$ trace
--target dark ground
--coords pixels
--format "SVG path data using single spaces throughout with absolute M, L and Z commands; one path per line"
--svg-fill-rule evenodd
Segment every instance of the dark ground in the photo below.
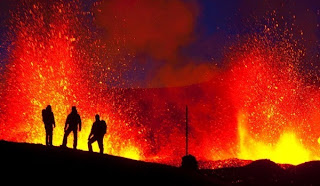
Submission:
M 65 185 L 70 184 L 74 185 L 79 184 L 83 185 L 87 184 L 112 185 L 211 185 L 229 185 L 233 184 L 238 185 L 320 185 L 320 161 L 314 161 L 291 167 L 287 169 L 283 169 L 276 164 L 268 160 L 263 160 L 255 161 L 248 165 L 242 167 L 217 169 L 211 170 L 188 171 L 180 168 L 154 163 L 150 163 L 123 158 L 104 154 L 90 153 L 85 151 L 56 147 L 49 148 L 43 145 L 0 141 L 1 157 L 1 171 L 0 176 L 3 183 L 10 183 L 10 185 L 23 184 L 41 184 L 46 185 L 61 184 Z

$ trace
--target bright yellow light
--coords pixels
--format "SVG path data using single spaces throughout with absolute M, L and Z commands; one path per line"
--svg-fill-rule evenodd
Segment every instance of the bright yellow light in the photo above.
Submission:
M 248 134 L 246 124 L 246 114 L 240 113 L 238 117 L 238 127 L 239 143 L 239 147 L 238 158 L 243 159 L 257 160 L 258 159 L 269 159 L 277 163 L 286 163 L 296 165 L 306 162 L 311 160 L 311 154 L 309 150 L 305 148 L 301 142 L 298 139 L 295 133 L 291 132 L 284 132 L 274 144 L 266 143 L 262 140 L 255 139 Z
M 141 158 L 139 149 L 134 147 L 129 147 L 127 148 L 122 150 L 121 154 L 122 156 L 123 157 L 135 160 L 140 160 Z

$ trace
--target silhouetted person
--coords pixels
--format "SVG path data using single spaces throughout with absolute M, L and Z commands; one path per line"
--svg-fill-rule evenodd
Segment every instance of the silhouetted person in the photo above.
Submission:
M 100 149 L 100 153 L 103 154 L 103 140 L 105 133 L 106 135 L 107 126 L 105 121 L 100 119 L 99 115 L 98 114 L 95 116 L 96 120 L 93 124 L 92 127 L 90 135 L 89 133 L 88 142 L 88 148 L 91 153 L 92 151 L 92 143 L 96 141 L 97 141 Z
M 55 126 L 54 114 L 53 113 L 51 107 L 51 105 L 49 105 L 46 107 L 47 108 L 42 110 L 42 118 L 45 126 L 46 134 L 45 141 L 47 146 L 52 146 L 53 130 L 53 129 Z
M 77 137 L 78 125 L 79 127 L 79 131 L 81 131 L 81 120 L 80 116 L 77 111 L 75 106 L 72 107 L 72 111 L 67 117 L 64 129 L 65 132 L 64 135 L 62 147 L 66 147 L 67 143 L 67 138 L 71 131 L 72 133 L 73 131 L 74 139 L 73 148 L 76 149 L 77 145 Z

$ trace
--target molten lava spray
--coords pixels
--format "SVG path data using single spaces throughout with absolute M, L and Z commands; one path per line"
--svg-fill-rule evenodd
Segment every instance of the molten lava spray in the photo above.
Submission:
M 290 34 L 290 28 L 281 34 L 270 31 L 278 29 L 276 22 L 274 28 L 264 27 L 263 34 L 248 34 L 244 36 L 229 49 L 224 58 L 228 65 L 216 70 L 209 81 L 182 87 L 144 88 L 120 88 L 125 86 L 123 73 L 135 70 L 132 60 L 137 52 L 148 53 L 155 58 L 175 61 L 177 57 L 175 53 L 181 45 L 188 43 L 185 37 L 189 37 L 192 31 L 194 18 L 182 16 L 190 13 L 190 9 L 181 1 L 159 1 L 155 4 L 164 7 L 172 7 L 169 15 L 182 14 L 177 19 L 183 19 L 179 27 L 174 27 L 175 31 L 156 34 L 152 25 L 144 26 L 150 35 L 144 35 L 141 29 L 135 30 L 134 23 L 141 24 L 131 17 L 132 12 L 126 12 L 121 22 L 120 26 L 112 19 L 107 23 L 101 23 L 103 17 L 97 17 L 100 26 L 95 25 L 92 20 L 96 19 L 95 13 L 114 6 L 120 9 L 125 5 L 116 1 L 111 1 L 95 11 L 88 10 L 80 1 L 67 1 L 60 0 L 52 2 L 22 1 L 12 12 L 8 25 L 10 32 L 6 35 L 10 46 L 6 46 L 8 55 L 0 72 L 0 110 L 0 139 L 18 142 L 45 143 L 45 132 L 41 116 L 41 110 L 50 104 L 54 113 L 57 127 L 54 129 L 53 144 L 57 146 L 62 143 L 64 123 L 72 105 L 76 106 L 83 122 L 82 130 L 78 135 L 78 149 L 87 150 L 87 139 L 96 113 L 108 123 L 108 130 L 104 140 L 105 153 L 141 160 L 168 163 L 179 165 L 180 159 L 185 154 L 185 104 L 189 109 L 189 153 L 196 156 L 198 160 L 214 160 L 236 158 L 253 160 L 267 158 L 278 163 L 286 163 L 297 164 L 312 160 L 320 160 L 319 144 L 320 130 L 320 91 L 316 83 L 309 83 L 309 76 L 301 71 L 301 62 L 305 54 L 304 50 Z M 160 8 L 160 25 L 171 28 L 176 20 L 166 16 L 162 17 L 164 9 Z M 158 10 L 152 2 L 141 1 L 147 3 L 146 8 L 138 6 L 144 14 L 148 14 L 149 7 Z M 101 26 L 109 29 L 112 39 L 106 36 Z M 137 18 L 143 18 L 150 22 L 149 18 L 139 14 Z M 68 141 L 68 147 L 72 146 L 72 135 Z M 120 29 L 127 26 L 128 32 Z M 178 11 L 174 11 L 177 6 L 182 8 Z M 159 74 L 165 76 L 162 69 Z
M 302 57 L 304 55 L 302 50 L 298 50 L 294 42 L 290 44 L 290 40 L 274 42 L 265 38 L 266 37 L 255 36 L 244 45 L 244 51 L 235 58 L 235 65 L 232 67 L 230 79 L 231 84 L 230 88 L 237 108 L 237 114 L 239 149 L 237 156 L 242 159 L 249 159 L 253 160 L 267 158 L 279 163 L 288 163 L 296 165 L 310 160 L 319 159 L 319 155 L 317 139 L 319 135 L 318 127 L 319 119 L 319 100 L 320 96 L 318 87 L 314 85 L 308 85 L 301 71 L 299 71 L 299 64 Z
M 112 74 L 112 61 L 103 65 L 100 58 L 105 57 L 99 53 L 104 46 L 97 45 L 99 41 L 91 41 L 95 34 L 85 27 L 85 16 L 90 16 L 90 12 L 80 12 L 78 1 L 66 3 L 62 1 L 48 2 L 44 3 L 38 2 L 31 3 L 27 0 L 12 13 L 11 28 L 13 32 L 9 34 L 12 44 L 9 50 L 10 56 L 3 76 L 5 80 L 1 87 L 1 122 L 3 126 L 1 130 L 1 139 L 36 143 L 43 143 L 44 131 L 41 115 L 41 110 L 51 103 L 57 125 L 54 131 L 53 145 L 58 145 L 62 144 L 63 129 L 67 114 L 71 111 L 71 106 L 76 105 L 83 121 L 83 129 L 79 134 L 78 148 L 87 149 L 87 139 L 95 114 L 100 114 L 102 118 L 108 122 L 108 133 L 106 137 L 106 153 L 138 159 L 142 156 L 141 151 L 143 142 L 136 141 L 143 128 L 132 130 L 127 118 L 131 116 L 123 116 L 117 111 L 121 108 L 116 101 L 110 101 L 116 99 L 121 90 L 108 93 L 108 87 L 100 88 L 107 75 L 104 71 L 111 71 L 107 74 Z M 100 79 L 91 79 L 96 76 Z M 72 137 L 68 144 L 72 143 Z M 131 122 L 135 118 L 130 118 Z

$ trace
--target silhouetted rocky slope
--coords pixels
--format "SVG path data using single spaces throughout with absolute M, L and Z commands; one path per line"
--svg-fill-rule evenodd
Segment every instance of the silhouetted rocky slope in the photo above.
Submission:
M 320 161 L 311 161 L 298 165 L 299 166 L 294 166 L 288 169 L 288 172 L 292 175 L 292 179 L 296 181 L 294 182 L 300 185 L 320 185 Z
M 1 179 L 3 183 L 10 183 L 10 185 L 21 184 L 64 184 L 62 185 L 70 184 L 74 185 L 78 184 L 121 185 L 233 185 L 320 185 L 320 161 L 307 162 L 297 166 L 292 166 L 286 169 L 281 168 L 279 165 L 269 160 L 258 160 L 241 167 L 234 167 L 215 169 L 203 169 L 196 172 L 161 164 L 138 161 L 128 159 L 104 154 L 90 153 L 85 151 L 56 147 L 49 148 L 43 145 L 0 141 L 1 155 Z
M 212 185 L 221 184 L 219 181 L 196 172 L 186 171 L 180 168 L 160 164 L 143 162 L 104 154 L 92 153 L 85 151 L 71 149 L 67 148 L 53 147 L 49 148 L 45 146 L 37 144 L 17 143 L 0 141 L 1 155 L 1 167 L 3 171 L 1 174 L 4 180 L 15 183 L 46 184 L 50 183 L 65 184 L 79 184 L 83 185 L 87 183 L 96 183 L 100 185 L 190 185 Z
M 202 170 L 203 174 L 220 180 L 225 183 L 230 183 L 238 185 L 320 185 L 320 161 L 315 161 L 309 162 L 296 166 L 291 166 L 290 168 L 286 169 L 281 168 L 279 165 L 269 160 L 258 160 L 242 167 L 235 167 L 225 168 L 210 170 Z

